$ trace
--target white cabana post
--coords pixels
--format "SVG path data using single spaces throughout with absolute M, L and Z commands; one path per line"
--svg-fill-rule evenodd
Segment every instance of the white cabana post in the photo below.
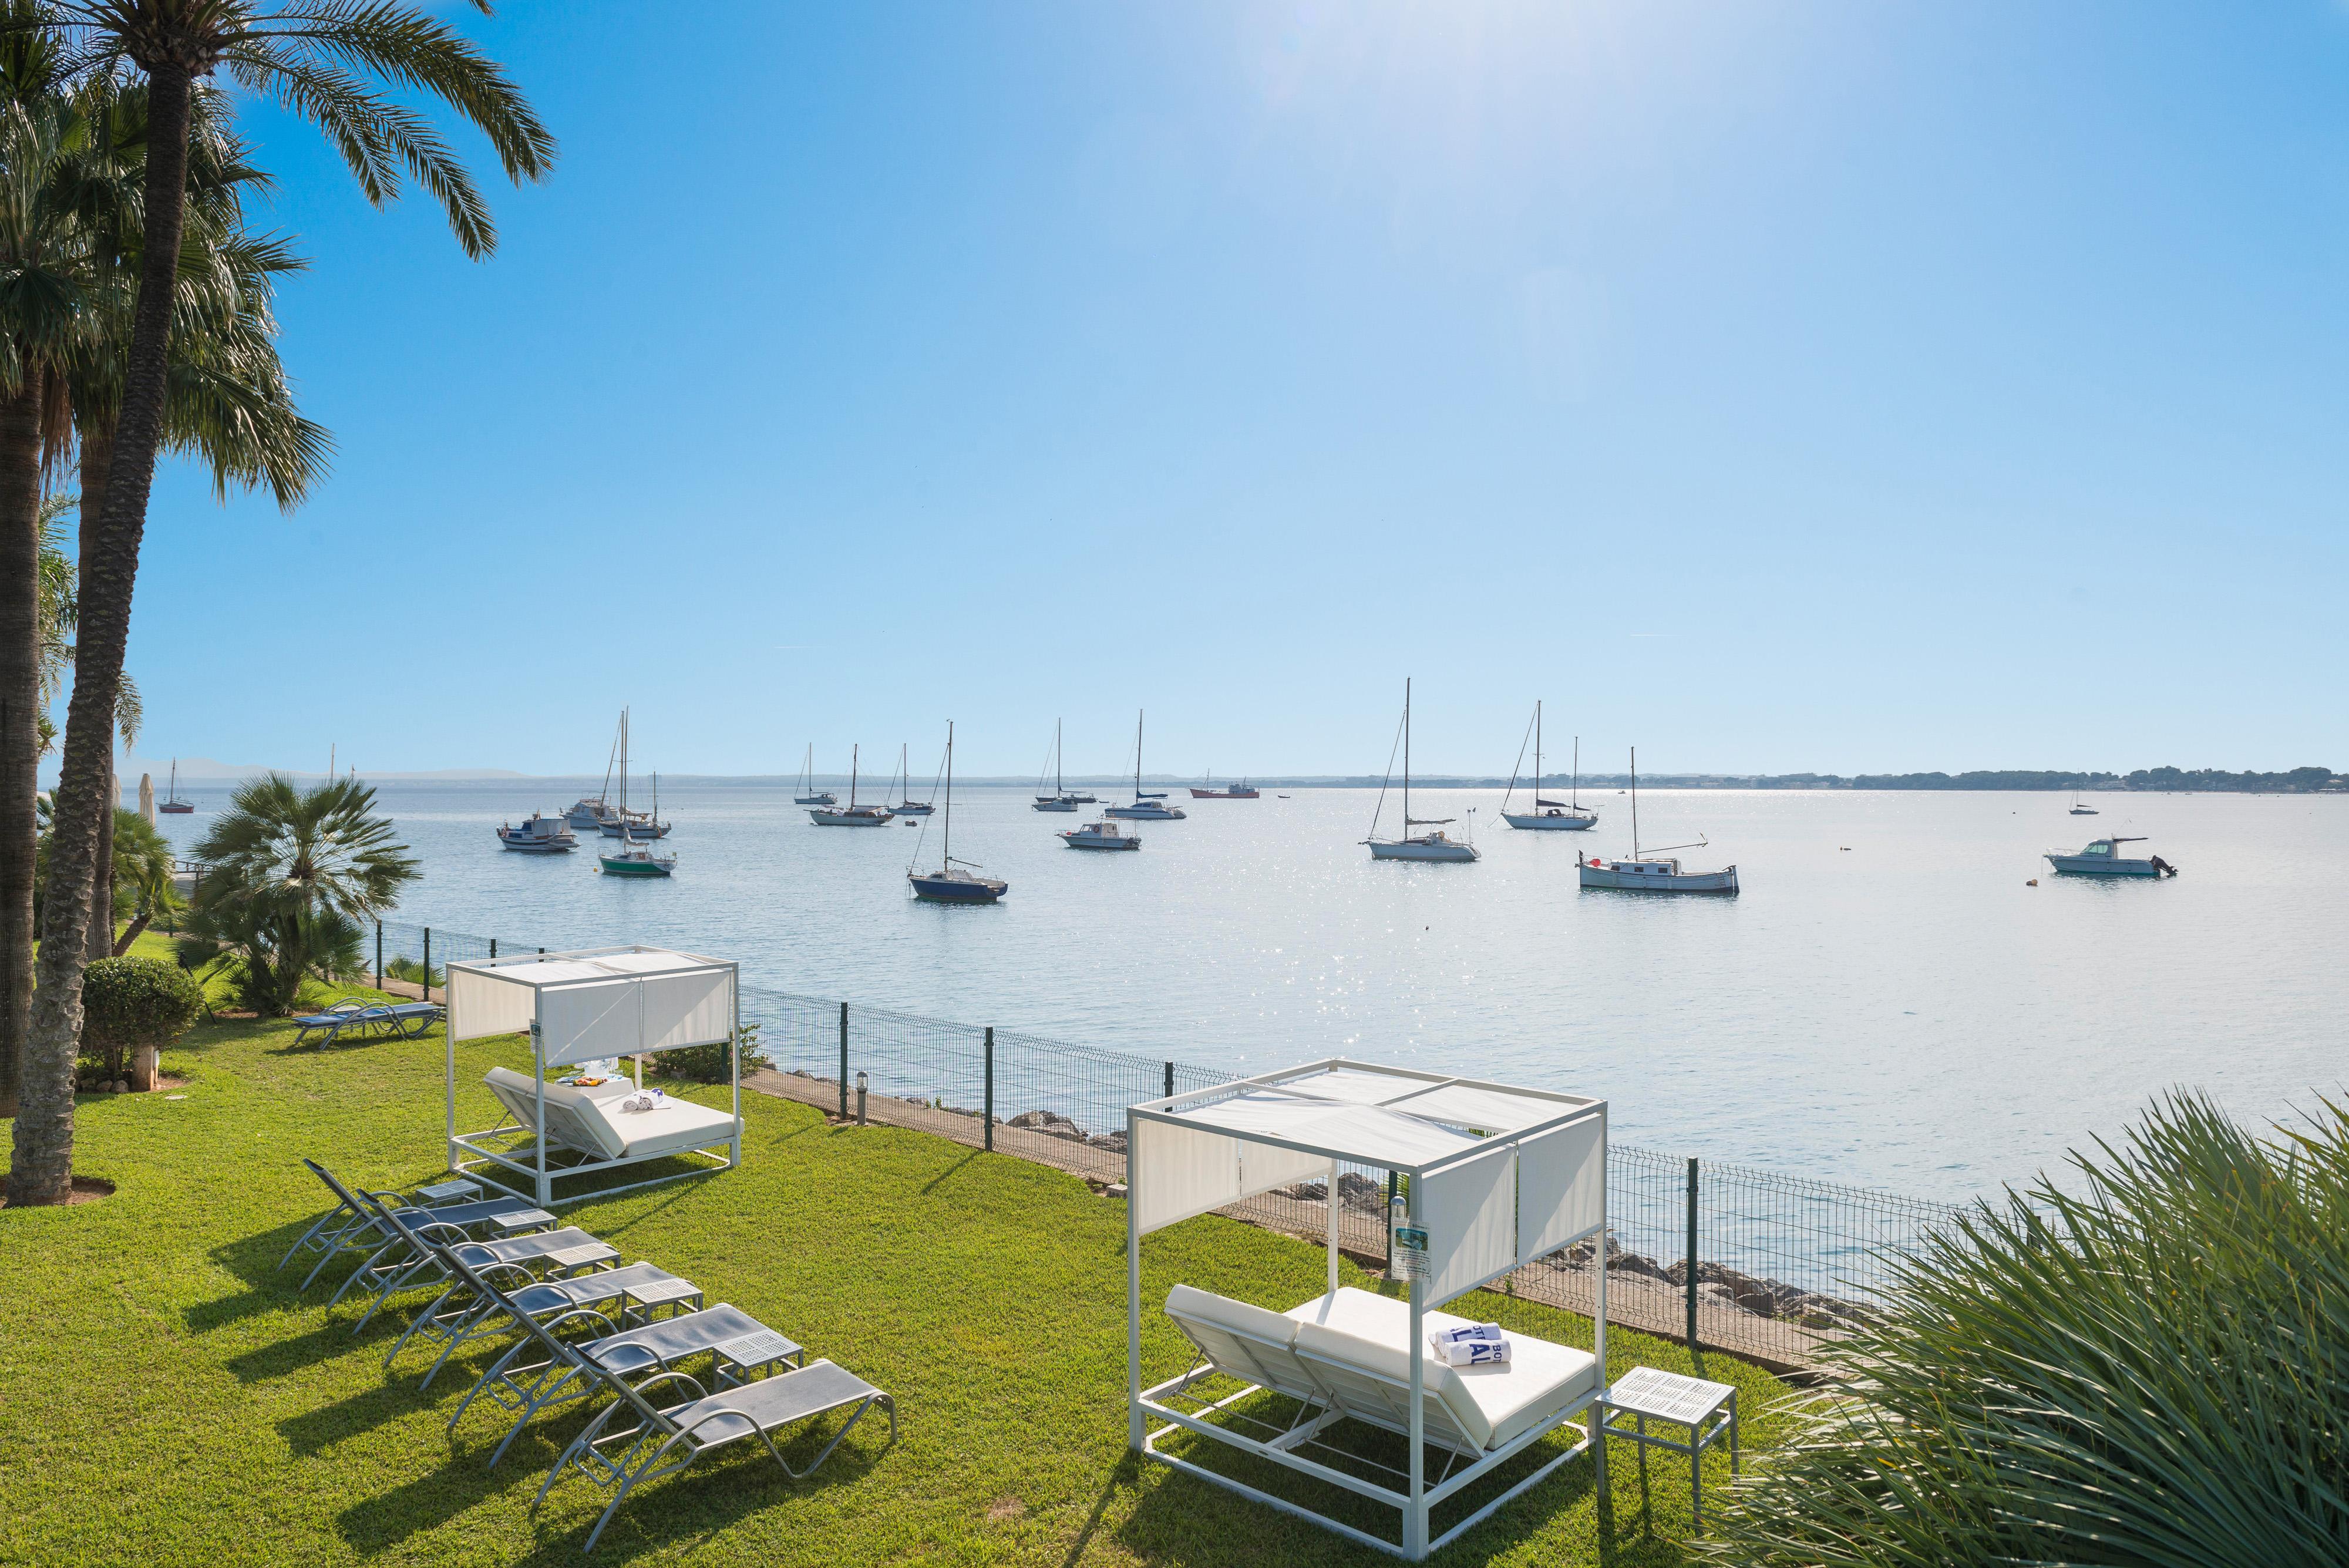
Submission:
M 1391 1553 L 1420 1561 L 1578 1456 L 1605 1463 L 1588 1409 L 1605 1395 L 1606 1103 L 1600 1099 L 1333 1059 L 1129 1107 L 1129 1444 L 1147 1457 Z M 1141 1240 L 1154 1230 L 1315 1177 L 1328 1181 L 1329 1295 L 1282 1314 L 1177 1285 L 1166 1309 L 1201 1355 L 1191 1371 L 1145 1390 L 1141 1369 Z M 1512 1335 L 1513 1364 L 1457 1369 L 1428 1355 L 1429 1316 L 1446 1303 L 1535 1260 L 1587 1240 L 1599 1258 L 1593 1354 Z M 1404 1179 L 1410 1228 L 1424 1234 L 1424 1251 L 1396 1247 L 1408 1283 L 1406 1341 L 1403 1305 L 1338 1286 L 1338 1174 L 1346 1165 L 1384 1168 Z M 1165 1452 L 1161 1444 L 1185 1432 L 1223 1441 L 1400 1511 L 1400 1544 Z M 1571 1423 L 1582 1439 L 1431 1540 L 1432 1509 L 1552 1431 Z M 1398 1469 L 1329 1449 L 1401 1480 L 1397 1486 L 1306 1457 L 1322 1430 L 1352 1418 L 1404 1437 L 1408 1468 Z M 1266 1389 L 1296 1401 L 1298 1414 L 1285 1431 L 1232 1408 Z M 1220 1375 L 1247 1386 L 1211 1403 L 1188 1389 Z M 1431 1445 L 1444 1463 L 1432 1484 L 1426 1468 Z M 1245 1422 L 1275 1433 L 1262 1441 L 1237 1429 Z
M 446 965 L 446 1134 L 449 1168 L 545 1206 L 556 1201 L 554 1182 L 649 1160 L 680 1157 L 698 1162 L 699 1169 L 730 1168 L 740 1162 L 740 1080 L 738 966 L 730 961 L 655 948 L 633 946 L 496 958 Z M 727 1114 L 682 1100 L 654 1112 L 625 1113 L 613 1109 L 630 1086 L 617 1079 L 608 1089 L 576 1089 L 548 1083 L 549 1068 L 709 1044 L 728 1045 L 733 1101 Z M 532 1077 L 492 1068 L 489 1085 L 508 1113 L 507 1120 L 485 1131 L 460 1133 L 456 1115 L 456 1046 L 467 1039 L 525 1033 L 533 1047 Z M 561 1201 L 627 1190 L 698 1172 L 688 1169 L 648 1181 L 574 1194 Z M 528 1192 L 499 1178 L 500 1169 L 528 1180 Z

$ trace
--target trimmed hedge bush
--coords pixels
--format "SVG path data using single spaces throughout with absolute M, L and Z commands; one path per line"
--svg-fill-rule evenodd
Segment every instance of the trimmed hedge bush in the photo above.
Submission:
M 727 1046 L 723 1043 L 659 1053 L 646 1059 L 657 1075 L 706 1084 L 726 1083 L 730 1077 Z M 741 1070 L 745 1075 L 771 1064 L 758 1046 L 758 1023 L 740 1024 L 737 1032 Z
M 142 1046 L 164 1047 L 176 1042 L 205 1008 L 202 989 L 188 971 L 169 960 L 122 957 L 96 960 L 88 965 L 83 981 L 83 1057 L 96 1061 L 106 1080 L 124 1078 L 129 1053 Z

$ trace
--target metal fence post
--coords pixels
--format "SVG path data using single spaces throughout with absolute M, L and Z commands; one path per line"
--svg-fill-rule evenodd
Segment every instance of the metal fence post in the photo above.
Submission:
M 498 957 L 498 944 L 496 937 L 490 937 L 489 941 L 489 956 L 492 961 Z
M 1386 1191 L 1385 1260 L 1382 1272 L 1385 1278 L 1392 1279 L 1392 1263 L 1393 1232 L 1392 1211 L 1398 1188 L 1398 1175 L 1390 1168 Z
M 378 918 L 375 922 L 376 947 L 375 984 L 378 990 L 382 989 L 384 979 L 383 940 L 382 922 Z
M 1164 1064 L 1164 1093 L 1163 1097 L 1170 1099 L 1174 1096 L 1174 1078 L 1175 1064 L 1170 1060 Z
M 1698 1272 L 1697 1269 L 1699 1197 L 1699 1159 L 1692 1156 L 1687 1162 L 1686 1267 L 1685 1290 L 1686 1335 L 1688 1347 L 1692 1354 L 1698 1348 Z
M 840 1118 L 844 1122 L 848 1117 L 849 1069 L 849 1004 L 843 1001 L 840 1005 L 839 1030 L 840 1057 Z
M 995 1031 L 993 1026 L 986 1026 L 984 1033 L 984 1093 L 983 1114 L 983 1148 L 990 1153 L 994 1147 L 995 1105 Z
M 422 929 L 422 960 L 421 981 L 422 1000 L 429 1002 L 430 987 L 430 930 L 429 926 Z

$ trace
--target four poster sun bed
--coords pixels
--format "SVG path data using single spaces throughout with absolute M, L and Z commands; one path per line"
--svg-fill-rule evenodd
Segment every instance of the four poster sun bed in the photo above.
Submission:
M 1604 1232 L 1607 1105 L 1601 1100 L 1333 1059 L 1129 1107 L 1129 1445 L 1149 1458 L 1388 1552 L 1419 1562 L 1573 1459 L 1588 1454 L 1604 1470 L 1592 1407 L 1605 1396 L 1605 1272 L 1598 1272 L 1593 1353 L 1512 1334 L 1508 1364 L 1455 1368 L 1429 1357 L 1427 1334 L 1466 1323 L 1434 1309 L 1530 1262 Z M 1164 1308 L 1200 1355 L 1184 1375 L 1144 1389 L 1141 1364 L 1141 1241 L 1151 1231 L 1262 1192 L 1319 1178 L 1334 1196 L 1341 1166 L 1385 1169 L 1400 1178 L 1409 1203 L 1395 1253 L 1410 1281 L 1406 1301 L 1339 1286 L 1338 1203 L 1330 1202 L 1327 1293 L 1290 1310 L 1274 1311 L 1177 1284 Z M 1401 1542 L 1358 1528 L 1185 1459 L 1163 1445 L 1188 1435 L 1220 1441 L 1400 1511 Z M 1431 1510 L 1568 1424 L 1580 1439 L 1432 1539 Z M 1322 1435 L 1350 1420 L 1402 1436 L 1407 1452 L 1400 1469 L 1326 1444 Z M 1264 1419 L 1262 1396 L 1286 1396 L 1296 1410 L 1285 1427 Z M 1237 1381 L 1239 1390 L 1213 1399 L 1194 1391 L 1216 1377 Z M 1437 1477 L 1426 1473 L 1431 1447 L 1443 1457 Z
M 731 1048 L 739 1021 L 739 971 L 732 962 L 650 947 L 632 946 L 449 963 L 446 972 L 446 1137 L 449 1168 L 546 1206 L 591 1196 L 585 1189 L 557 1195 L 556 1184 L 649 1160 L 680 1158 L 697 1162 L 656 1182 L 740 1163 L 740 1053 Z M 620 1099 L 642 1085 L 616 1079 L 591 1089 L 550 1082 L 550 1069 L 712 1044 L 728 1045 L 733 1099 L 725 1112 L 674 1099 L 650 1111 L 621 1111 Z M 456 1117 L 456 1047 L 465 1039 L 526 1032 L 534 1048 L 530 1075 L 493 1067 L 487 1078 L 508 1119 L 482 1132 L 459 1132 Z M 595 1197 L 655 1184 L 646 1181 L 594 1189 Z

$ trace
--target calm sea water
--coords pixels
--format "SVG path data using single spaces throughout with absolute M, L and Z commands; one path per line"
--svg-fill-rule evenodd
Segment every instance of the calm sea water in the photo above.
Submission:
M 1361 846 L 1375 792 L 1308 789 L 1251 802 L 1184 801 L 1188 821 L 1142 825 L 1138 854 L 1074 853 L 1052 835 L 1083 818 L 1032 813 L 1025 788 L 957 792 L 954 848 L 1012 884 L 997 908 L 936 908 L 909 899 L 902 875 L 918 843 L 935 865 L 940 828 L 817 829 L 781 785 L 664 787 L 680 869 L 670 882 L 603 878 L 588 849 L 556 858 L 503 853 L 491 831 L 500 820 L 567 805 L 578 787 L 533 783 L 385 785 L 378 798 L 425 864 L 401 913 L 429 925 L 554 947 L 646 940 L 738 958 L 750 982 L 1055 1035 L 1107 1047 L 1254 1072 L 1334 1053 L 1604 1095 L 1627 1142 L 1957 1199 L 2028 1176 L 2095 1134 L 2113 1135 L 2158 1090 L 2199 1085 L 2246 1120 L 2281 1118 L 2340 1087 L 2349 1056 L 2349 797 L 2099 796 L 2102 816 L 2071 819 L 2059 795 L 1915 793 L 1643 792 L 1642 842 L 1661 846 L 1711 836 L 1689 865 L 1738 864 L 1745 891 L 1734 900 L 1578 892 L 1576 850 L 1628 851 L 1629 798 L 1604 792 L 1601 827 L 1586 836 L 1518 834 L 1497 823 L 1498 791 L 1415 793 L 1414 811 L 1475 818 L 1478 865 L 1372 864 Z M 2159 883 L 2052 878 L 2039 853 L 2109 832 L 2141 834 L 2184 874 Z M 161 821 L 177 842 L 192 845 L 226 791 L 182 786 L 199 812 Z

